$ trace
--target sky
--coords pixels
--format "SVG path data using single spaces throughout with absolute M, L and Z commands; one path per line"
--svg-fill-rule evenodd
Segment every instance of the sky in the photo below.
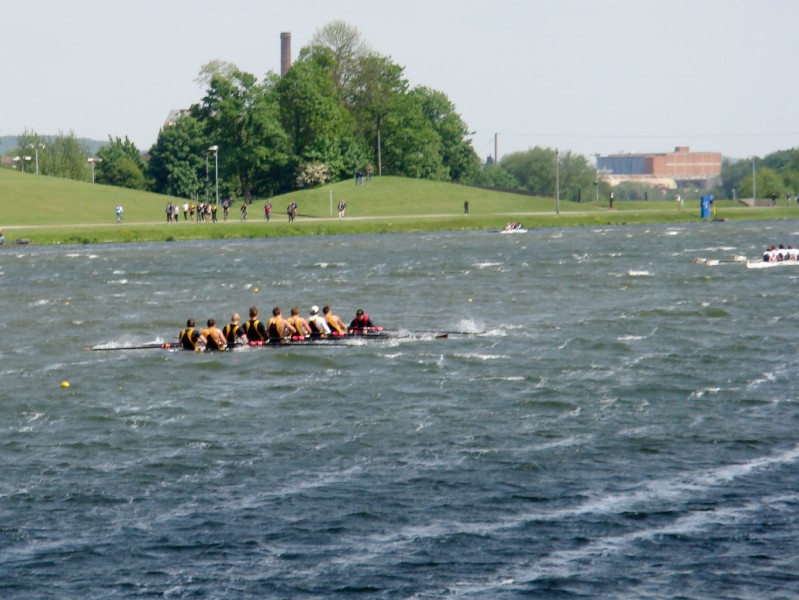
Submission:
M 259 78 L 280 70 L 280 33 L 291 32 L 293 60 L 319 28 L 340 19 L 357 28 L 366 44 L 402 67 L 410 86 L 425 86 L 445 93 L 472 132 L 472 144 L 480 157 L 522 151 L 538 146 L 586 156 L 627 152 L 670 152 L 678 145 L 739 159 L 799 147 L 799 78 L 797 74 L 799 3 L 795 0 L 406 0 L 399 1 L 303 0 L 139 0 L 132 2 L 101 0 L 36 0 L 32 2 L 3 2 L 0 8 L 4 54 L 0 100 L 0 136 L 31 132 L 41 135 L 69 134 L 97 140 L 127 136 L 142 152 L 152 147 L 170 109 L 186 108 L 202 99 L 205 90 L 195 81 L 202 66 L 212 60 L 228 61 Z

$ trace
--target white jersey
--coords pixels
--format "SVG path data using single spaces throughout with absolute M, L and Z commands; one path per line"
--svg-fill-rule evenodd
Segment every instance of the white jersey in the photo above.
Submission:
M 320 315 L 316 314 L 311 316 L 308 320 L 309 324 L 313 330 L 320 332 L 320 333 L 329 335 L 331 332 L 329 327 L 325 320 L 320 316 Z

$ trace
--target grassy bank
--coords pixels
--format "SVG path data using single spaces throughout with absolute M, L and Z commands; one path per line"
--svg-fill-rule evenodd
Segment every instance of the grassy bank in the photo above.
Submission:
M 347 181 L 273 198 L 272 220 L 267 224 L 263 214 L 264 200 L 256 200 L 248 208 L 248 222 L 240 222 L 239 201 L 233 206 L 228 222 L 222 222 L 221 208 L 217 224 L 181 221 L 176 224 L 166 224 L 165 207 L 171 198 L 161 195 L 29 174 L 0 169 L 0 227 L 4 228 L 7 244 L 22 238 L 34 244 L 74 244 L 327 235 L 454 230 L 498 230 L 510 221 L 522 222 L 528 228 L 691 222 L 700 222 L 698 199 L 689 201 L 681 208 L 675 202 L 633 202 L 617 201 L 611 211 L 606 201 L 577 203 L 561 200 L 558 213 L 554 199 L 497 192 L 438 182 L 389 177 L 375 178 L 361 187 Z M 726 220 L 783 219 L 799 217 L 799 207 L 749 208 L 727 201 L 718 201 L 715 218 Z M 297 222 L 288 223 L 284 208 L 293 199 L 299 206 Z M 340 198 L 347 201 L 347 218 L 338 220 L 336 206 Z M 118 203 L 124 207 L 125 223 L 115 223 L 114 208 Z M 464 201 L 469 201 L 469 215 L 464 214 Z

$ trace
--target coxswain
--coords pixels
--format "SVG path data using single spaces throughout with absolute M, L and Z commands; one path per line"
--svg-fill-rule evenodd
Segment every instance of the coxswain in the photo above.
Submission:
M 291 315 L 288 321 L 296 330 L 296 335 L 302 339 L 305 337 L 311 337 L 312 331 L 308 322 L 305 318 L 300 315 L 299 307 L 293 307 L 291 310 Z
M 357 309 L 355 318 L 351 322 L 349 328 L 350 334 L 363 334 L 375 328 L 375 326 L 367 314 L 361 309 Z
M 346 326 L 340 318 L 333 314 L 329 306 L 325 306 L 323 309 L 324 318 L 331 331 L 331 334 L 335 336 L 340 336 L 347 335 L 347 330 Z
M 179 341 L 183 348 L 187 350 L 198 351 L 202 348 L 199 347 L 206 344 L 206 337 L 196 330 L 196 322 L 191 318 L 186 321 L 186 327 L 179 333 Z
M 319 307 L 315 305 L 310 308 L 310 316 L 307 321 L 311 330 L 311 338 L 325 338 L 330 335 L 331 331 L 324 318 L 319 315 Z
M 202 330 L 201 333 L 206 339 L 206 350 L 223 350 L 227 349 L 227 342 L 224 334 L 222 330 L 216 326 L 216 320 L 210 317 L 207 321 L 207 328 Z
M 286 341 L 293 335 L 297 335 L 297 329 L 287 320 L 283 318 L 279 307 L 274 307 L 272 312 L 273 316 L 268 322 L 266 328 L 270 342 L 279 342 Z
M 245 332 L 248 342 L 255 343 L 267 341 L 269 336 L 265 325 L 258 320 L 259 310 L 253 305 L 249 310 L 249 320 L 242 326 Z
M 241 342 L 246 343 L 247 339 L 247 335 L 245 330 L 240 324 L 240 315 L 237 313 L 233 313 L 231 317 L 231 322 L 222 329 L 228 348 L 232 348 Z

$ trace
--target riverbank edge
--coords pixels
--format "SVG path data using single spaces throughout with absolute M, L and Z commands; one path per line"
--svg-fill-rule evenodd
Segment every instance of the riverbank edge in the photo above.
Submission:
M 486 216 L 418 215 L 351 217 L 345 219 L 304 217 L 300 215 L 295 222 L 255 220 L 244 222 L 233 221 L 214 223 L 181 222 L 176 224 L 141 222 L 105 224 L 100 223 L 61 225 L 5 225 L 5 248 L 30 245 L 40 246 L 193 241 L 377 234 L 472 231 L 498 232 L 510 221 L 522 223 L 527 230 L 575 227 L 704 223 L 712 226 L 731 221 L 771 221 L 799 219 L 799 211 L 781 208 L 728 208 L 722 216 L 711 219 L 702 219 L 691 211 L 623 209 L 598 212 L 539 213 L 506 213 Z

